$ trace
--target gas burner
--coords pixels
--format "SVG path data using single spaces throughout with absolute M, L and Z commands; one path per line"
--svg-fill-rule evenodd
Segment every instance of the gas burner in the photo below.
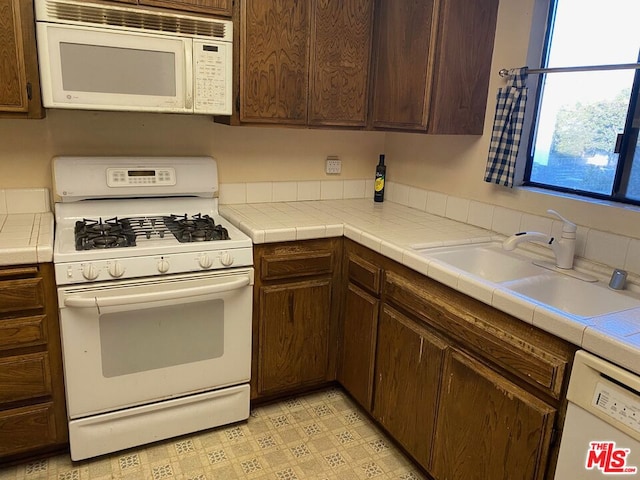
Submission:
M 190 217 L 186 214 L 180 216 L 171 214 L 169 217 L 164 217 L 164 223 L 179 242 L 184 243 L 221 240 L 229 240 L 228 230 L 220 225 L 216 225 L 213 219 L 208 215 L 203 215 L 199 213 Z
M 135 235 L 127 219 L 119 219 L 116 217 L 102 221 L 102 217 L 98 220 L 84 219 L 75 223 L 75 240 L 76 250 L 86 250 L 127 247 L 136 245 Z

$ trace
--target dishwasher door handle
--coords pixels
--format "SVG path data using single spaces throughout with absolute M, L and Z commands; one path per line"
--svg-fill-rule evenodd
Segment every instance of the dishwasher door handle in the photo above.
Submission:
M 184 299 L 226 292 L 238 289 L 249 285 L 251 281 L 249 276 L 245 276 L 227 283 L 184 288 L 182 289 L 164 290 L 128 295 L 106 296 L 93 296 L 89 297 L 83 296 L 69 296 L 64 299 L 64 303 L 65 307 L 81 308 L 119 306 L 133 305 L 138 304 L 169 300 Z

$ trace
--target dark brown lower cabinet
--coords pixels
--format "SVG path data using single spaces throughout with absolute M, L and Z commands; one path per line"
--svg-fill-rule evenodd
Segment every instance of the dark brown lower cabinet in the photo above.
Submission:
M 566 410 L 566 392 L 575 346 L 439 283 L 349 240 L 345 240 L 343 263 L 347 266 L 341 340 L 342 350 L 338 379 L 351 394 L 434 480 L 552 480 L 560 435 Z M 366 292 L 357 287 L 368 285 Z
M 370 411 L 373 388 L 373 372 L 376 344 L 379 304 L 379 300 L 354 284 L 350 283 L 347 287 L 345 298 L 343 324 L 344 333 L 342 340 L 338 374 L 338 380 L 357 402 L 366 409 Z
M 423 466 L 429 466 L 432 450 L 432 441 L 438 404 L 437 399 L 444 356 L 447 346 L 442 340 L 414 321 L 386 305 L 383 308 L 379 324 L 376 363 L 376 374 L 375 395 L 373 415 L 397 441 Z
M 323 382 L 326 376 L 328 360 L 329 326 L 328 322 L 331 298 L 331 280 L 321 279 L 294 283 L 262 287 L 260 293 L 260 310 L 259 315 L 261 320 L 259 356 L 260 360 L 258 386 L 260 392 L 264 394 L 279 392 L 294 386 L 303 386 Z
M 448 349 L 445 362 L 434 441 L 434 454 L 430 470 L 438 480 L 531 480 L 544 478 L 555 415 L 555 409 L 467 355 L 454 349 Z

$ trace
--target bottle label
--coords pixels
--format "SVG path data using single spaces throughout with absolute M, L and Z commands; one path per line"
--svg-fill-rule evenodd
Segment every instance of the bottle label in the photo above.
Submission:
M 376 192 L 381 192 L 384 188 L 384 177 L 380 176 L 381 177 L 377 177 L 375 180 L 374 188 Z

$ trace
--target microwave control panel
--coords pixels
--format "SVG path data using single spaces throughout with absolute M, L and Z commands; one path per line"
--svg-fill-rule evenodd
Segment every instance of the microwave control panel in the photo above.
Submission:
M 194 58 L 195 113 L 206 113 L 231 114 L 231 69 L 227 57 L 231 52 L 230 44 L 219 42 L 212 42 L 194 41 L 193 46 Z

